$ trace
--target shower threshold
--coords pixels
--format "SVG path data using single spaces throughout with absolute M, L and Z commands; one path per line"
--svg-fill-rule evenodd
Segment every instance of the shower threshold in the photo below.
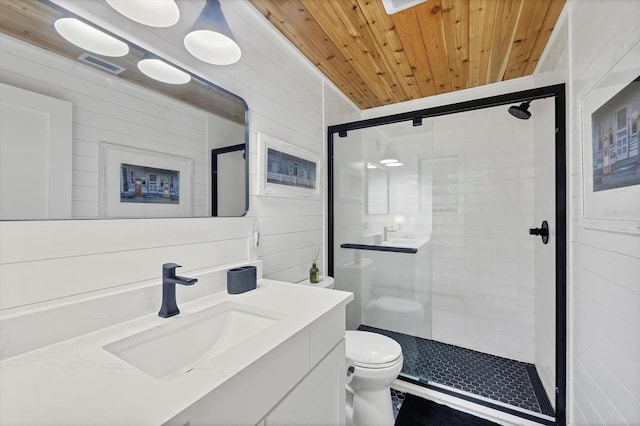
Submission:
M 358 330 L 374 332 L 388 336 L 397 341 L 402 346 L 404 361 L 402 371 L 399 378 L 408 382 L 520 417 L 543 424 L 555 424 L 555 413 L 545 392 L 534 365 L 431 340 L 382 329 L 361 325 Z

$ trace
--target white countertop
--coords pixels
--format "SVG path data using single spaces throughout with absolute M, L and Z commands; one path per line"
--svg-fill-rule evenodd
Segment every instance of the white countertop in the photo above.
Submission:
M 108 424 L 158 425 L 168 421 L 207 394 L 334 308 L 348 303 L 353 297 L 352 293 L 295 285 L 264 279 L 259 281 L 257 289 L 236 296 L 222 292 L 181 304 L 179 316 L 165 319 L 152 314 L 22 354 L 0 362 L 0 424 L 81 424 L 85 425 Z M 230 300 L 283 313 L 283 318 L 254 337 L 215 357 L 215 362 L 204 363 L 175 379 L 164 381 L 153 378 L 103 349 L 104 345 L 169 321 L 175 321 L 208 307 Z

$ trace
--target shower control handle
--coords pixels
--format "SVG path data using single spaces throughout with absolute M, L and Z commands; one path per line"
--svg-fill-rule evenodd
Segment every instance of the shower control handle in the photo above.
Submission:
M 549 239 L 549 228 L 548 223 L 545 219 L 542 223 L 540 228 L 530 228 L 529 231 L 529 235 L 536 235 L 541 236 L 543 244 L 547 244 Z

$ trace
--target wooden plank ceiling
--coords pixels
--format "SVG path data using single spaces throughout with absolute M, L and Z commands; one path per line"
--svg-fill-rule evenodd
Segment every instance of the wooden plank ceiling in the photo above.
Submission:
M 315 65 L 360 108 L 365 109 L 502 81 L 532 74 L 564 5 L 565 0 L 431 0 L 392 15 L 386 14 L 381 0 L 248 0 Z

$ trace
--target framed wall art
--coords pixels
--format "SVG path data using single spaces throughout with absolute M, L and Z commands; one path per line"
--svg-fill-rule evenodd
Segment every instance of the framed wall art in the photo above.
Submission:
M 258 133 L 257 173 L 258 179 L 258 195 L 287 198 L 320 199 L 321 195 L 320 181 L 321 173 L 321 156 L 263 133 Z
M 583 179 L 583 215 L 582 220 L 585 227 L 640 234 L 640 44 L 636 43 L 634 47 L 629 48 L 597 81 L 582 98 L 580 108 Z
M 189 217 L 193 215 L 193 173 L 194 163 L 193 159 L 103 142 L 100 146 L 99 204 L 101 217 Z

